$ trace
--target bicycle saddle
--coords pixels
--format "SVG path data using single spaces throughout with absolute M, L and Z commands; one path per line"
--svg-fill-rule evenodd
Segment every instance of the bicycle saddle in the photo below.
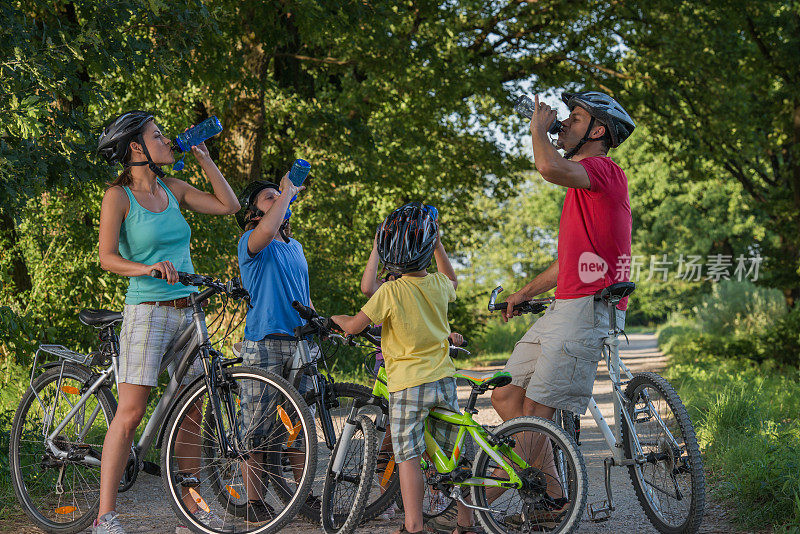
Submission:
M 602 300 L 615 302 L 615 303 L 634 292 L 635 288 L 635 283 L 631 282 L 620 282 L 606 287 L 601 292 L 599 296 Z
M 96 309 L 82 309 L 79 313 L 79 319 L 83 324 L 95 326 L 100 325 L 109 325 L 121 321 L 123 317 L 122 313 L 108 310 Z
M 474 388 L 479 387 L 485 390 L 490 388 L 501 387 L 511 383 L 511 377 L 510 373 L 503 371 L 486 372 L 484 373 L 474 371 L 464 370 L 462 371 L 457 371 L 454 376 L 457 379 L 464 379 Z

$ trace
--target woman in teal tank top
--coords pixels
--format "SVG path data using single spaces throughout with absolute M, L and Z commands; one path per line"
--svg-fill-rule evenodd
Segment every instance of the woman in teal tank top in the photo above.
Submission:
M 99 258 L 102 269 L 130 278 L 125 300 L 124 317 L 120 335 L 119 382 L 119 404 L 104 441 L 101 464 L 100 506 L 93 533 L 124 532 L 115 511 L 117 490 L 136 429 L 144 414 L 150 389 L 156 385 L 162 356 L 168 346 L 192 319 L 186 298 L 194 289 L 178 284 L 177 271 L 194 272 L 190 252 L 191 229 L 181 213 L 181 208 L 201 213 L 220 215 L 234 214 L 239 208 L 239 203 L 231 188 L 211 158 L 204 144 L 192 147 L 192 152 L 212 185 L 213 193 L 203 192 L 181 180 L 165 176 L 160 167 L 175 162 L 170 143 L 148 112 L 134 111 L 120 115 L 105 128 L 100 138 L 98 152 L 112 164 L 122 163 L 124 170 L 106 192 L 101 207 L 99 235 Z M 200 446 L 198 440 L 188 429 L 178 441 L 184 441 L 187 453 Z M 187 492 L 185 499 L 186 505 L 198 515 L 209 515 L 208 511 L 200 510 Z M 163 273 L 165 279 L 156 279 L 148 275 L 154 269 Z M 204 523 L 213 522 L 214 517 L 203 517 Z

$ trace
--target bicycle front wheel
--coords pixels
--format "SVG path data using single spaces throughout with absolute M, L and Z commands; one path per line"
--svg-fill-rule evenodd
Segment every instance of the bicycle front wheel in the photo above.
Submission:
M 639 501 L 652 524 L 662 533 L 693 533 L 698 531 L 702 519 L 705 502 L 705 480 L 699 447 L 691 421 L 682 402 L 672 386 L 663 378 L 655 373 L 649 372 L 635 375 L 626 388 L 625 395 L 629 399 L 628 412 L 634 426 L 633 433 L 628 427 L 624 418 L 621 422 L 624 449 L 627 458 L 632 458 L 636 452 L 634 438 L 638 438 L 645 460 L 643 464 L 629 466 L 629 474 Z
M 363 521 L 368 521 L 379 515 L 398 499 L 399 491 L 399 478 L 388 433 L 384 435 L 383 443 L 379 443 L 378 462 L 372 487 L 363 516 Z M 352 383 L 336 382 L 332 387 L 339 406 L 328 408 L 336 438 L 340 436 L 354 404 L 357 402 L 363 406 L 359 410 L 359 415 L 366 415 L 374 422 L 383 414 L 381 407 L 367 403 L 373 399 L 372 390 L 362 385 Z M 321 515 L 320 500 L 326 480 L 328 466 L 332 451 L 327 447 L 323 438 L 323 427 L 320 410 L 316 410 L 315 416 L 316 430 L 318 439 L 317 450 L 317 470 L 311 495 L 301 507 L 299 513 L 306 519 L 314 523 L 319 523 Z M 305 394 L 305 401 L 311 406 L 317 397 L 314 391 Z
M 216 388 L 221 414 L 221 428 L 217 427 L 209 394 L 202 380 L 183 393 L 166 425 L 161 455 L 163 484 L 177 516 L 197 532 L 214 533 L 226 532 L 259 533 L 277 532 L 291 519 L 308 496 L 316 468 L 316 438 L 312 417 L 302 396 L 284 379 L 256 367 L 225 368 Z M 285 503 L 276 495 L 275 484 L 291 494 Z
M 22 398 L 11 426 L 9 453 L 12 485 L 22 509 L 37 526 L 45 531 L 62 534 L 72 534 L 86 529 L 97 515 L 99 504 L 100 472 L 99 462 L 106 433 L 116 410 L 116 402 L 110 390 L 104 386 L 99 388 L 80 408 L 49 446 L 45 441 L 44 433 L 56 429 L 80 398 L 83 387 L 91 381 L 91 374 L 88 369 L 68 363 L 62 366 L 51 367 L 35 379 Z
M 520 532 L 548 532 L 571 533 L 577 530 L 587 499 L 588 482 L 584 461 L 573 439 L 553 422 L 542 418 L 525 416 L 512 419 L 505 422 L 492 431 L 496 440 L 502 444 L 497 452 L 505 463 L 513 467 L 523 484 L 521 488 L 500 488 L 499 484 L 508 483 L 509 477 L 494 457 L 481 447 L 476 457 L 473 476 L 477 478 L 493 478 L 497 486 L 473 486 L 472 491 L 476 505 L 492 510 L 477 512 L 479 520 L 486 530 L 493 533 Z M 512 451 L 530 466 L 523 470 L 512 458 Z M 559 470 L 557 460 L 560 456 L 564 467 Z
M 321 523 L 326 534 L 348 534 L 354 531 L 361 521 L 371 490 L 376 465 L 378 444 L 374 425 L 367 415 L 359 415 L 356 419 L 352 434 L 340 437 L 335 446 L 329 462 L 322 496 L 321 513 Z M 347 452 L 342 454 L 342 465 L 334 473 L 334 464 L 338 451 L 345 446 Z

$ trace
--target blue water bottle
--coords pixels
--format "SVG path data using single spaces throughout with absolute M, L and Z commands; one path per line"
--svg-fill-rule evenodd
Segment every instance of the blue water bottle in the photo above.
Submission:
M 310 171 L 310 163 L 302 159 L 297 159 L 294 163 L 290 171 L 289 178 L 295 186 L 299 187 L 304 181 Z M 283 220 L 288 220 L 292 214 L 291 210 L 288 206 Z M 289 206 L 296 200 L 297 196 L 295 195 L 290 201 Z
M 310 163 L 303 159 L 297 159 L 294 163 L 291 169 L 289 174 L 289 178 L 295 186 L 299 187 L 304 181 L 309 173 L 311 168 Z
M 171 167 L 175 171 L 181 171 L 184 167 L 184 159 L 186 154 L 190 151 L 192 146 L 198 145 L 202 143 L 206 140 L 222 132 L 223 128 L 220 122 L 216 116 L 212 116 L 199 124 L 178 135 L 175 139 L 173 145 L 173 151 L 178 152 L 182 152 L 185 154 Z

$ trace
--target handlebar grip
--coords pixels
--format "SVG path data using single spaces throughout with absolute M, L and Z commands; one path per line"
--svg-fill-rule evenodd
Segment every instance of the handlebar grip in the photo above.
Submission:
M 334 321 L 330 318 L 325 318 L 324 323 L 325 328 L 329 331 L 332 332 L 343 332 L 342 328 Z
M 469 340 L 465 337 L 463 337 L 463 341 L 462 341 L 461 345 L 458 346 L 462 347 L 467 347 L 469 344 Z
M 292 306 L 299 314 L 301 318 L 307 321 L 317 316 L 313 309 L 305 306 L 298 301 L 292 301 Z
M 164 279 L 163 274 L 160 270 L 156 269 L 152 269 L 150 272 L 150 276 L 159 279 Z
M 502 311 L 507 309 L 507 302 L 503 302 L 501 303 L 496 303 L 494 306 L 494 311 Z

